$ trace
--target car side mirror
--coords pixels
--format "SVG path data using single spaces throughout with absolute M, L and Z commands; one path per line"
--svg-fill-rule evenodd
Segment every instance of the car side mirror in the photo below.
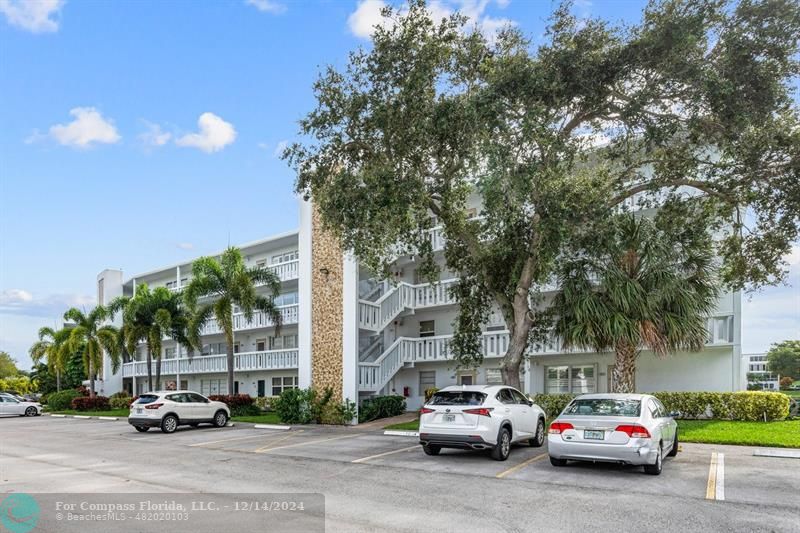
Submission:
M 531 400 L 527 400 L 527 404 L 530 408 L 531 407 L 534 405 L 534 402 Z
M 673 411 L 669 413 L 668 416 L 672 418 L 676 418 L 680 417 L 680 412 L 678 411 Z

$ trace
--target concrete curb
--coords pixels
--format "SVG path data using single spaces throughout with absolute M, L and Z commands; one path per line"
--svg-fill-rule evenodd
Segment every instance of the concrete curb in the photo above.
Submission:
M 68 415 L 60 414 L 55 414 L 47 413 L 46 416 L 56 417 L 61 418 L 66 418 L 67 416 Z
M 234 427 L 235 425 L 235 423 L 233 422 L 228 422 L 225 427 Z
M 395 436 L 414 437 L 419 437 L 419 432 L 412 431 L 390 430 L 385 430 L 383 434 L 389 436 Z
M 101 420 L 116 421 L 120 419 L 117 417 L 99 416 L 98 419 Z
M 291 426 L 278 425 L 272 424 L 255 424 L 254 427 L 256 429 L 264 429 L 285 430 L 290 430 Z
M 83 415 L 72 415 L 72 418 L 83 419 L 89 419 L 93 418 L 91 416 Z

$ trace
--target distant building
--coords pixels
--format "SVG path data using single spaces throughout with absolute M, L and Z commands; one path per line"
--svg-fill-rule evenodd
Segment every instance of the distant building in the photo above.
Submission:
M 779 391 L 779 386 L 780 376 L 770 372 L 767 367 L 767 357 L 766 353 L 757 353 L 753 354 L 742 354 L 748 363 L 748 370 L 747 374 L 748 388 L 754 388 L 760 386 L 761 390 Z

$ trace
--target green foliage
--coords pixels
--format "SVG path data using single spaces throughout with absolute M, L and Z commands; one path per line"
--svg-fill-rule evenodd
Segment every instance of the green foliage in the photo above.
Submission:
M 62 389 L 67 388 L 75 388 L 81 385 L 87 374 L 87 370 L 84 364 L 83 350 L 82 348 L 69 355 L 69 356 L 65 363 L 65 371 L 62 377 Z
M 82 396 L 80 392 L 74 389 L 68 389 L 48 395 L 46 399 L 48 410 L 52 412 L 65 410 L 71 408 L 72 400 Z
M 639 207 L 693 206 L 697 209 L 667 209 L 673 227 L 692 226 L 715 231 L 731 221 L 733 232 L 718 232 L 722 282 L 735 288 L 772 284 L 786 277 L 783 258 L 800 235 L 800 122 L 792 91 L 796 83 L 800 6 L 793 0 L 762 2 L 656 0 L 647 5 L 640 23 L 624 27 L 599 19 L 578 20 L 565 3 L 556 10 L 542 41 L 535 46 L 514 27 L 491 39 L 465 27 L 469 20 L 458 15 L 434 22 L 423 0 L 412 0 L 407 10 L 389 10 L 394 23 L 376 27 L 370 48 L 353 51 L 345 69 L 325 68 L 314 85 L 316 107 L 299 122 L 302 139 L 283 154 L 297 172 L 296 192 L 313 198 L 325 224 L 368 268 L 385 275 L 396 255 L 411 253 L 421 259 L 423 276 L 437 278 L 429 229 L 441 224 L 448 269 L 462 277 L 453 292 L 460 306 L 452 345 L 458 365 L 470 366 L 482 360 L 478 335 L 492 305 L 500 309 L 513 338 L 500 370 L 514 385 L 530 336 L 549 316 L 529 304 L 529 297 L 551 278 L 563 253 L 582 246 L 593 252 L 610 217 L 633 202 Z M 482 196 L 480 217 L 470 218 L 467 209 L 472 193 Z
M 254 401 L 257 406 L 264 411 L 268 411 L 273 410 L 273 405 L 274 401 L 279 397 L 277 396 L 265 396 L 263 397 L 256 397 Z
M 794 383 L 794 381 L 791 377 L 787 376 L 780 378 L 780 380 L 779 385 L 782 390 L 787 389 Z
M 16 365 L 16 360 L 11 357 L 7 352 L 0 351 L 0 379 L 4 378 L 13 377 L 19 375 L 19 371 Z
M 316 423 L 343 424 L 347 423 L 355 417 L 355 404 L 347 399 L 342 405 L 332 401 L 333 391 L 328 387 L 320 394 L 313 388 L 306 389 L 291 389 L 283 391 L 272 403 L 273 408 L 283 422 L 289 424 L 303 424 Z
M 48 394 L 57 390 L 56 374 L 48 368 L 48 366 L 42 363 L 39 363 L 34 365 L 33 369 L 30 375 L 30 379 L 37 382 L 38 386 L 37 392 L 44 394 Z
M 106 411 L 110 409 L 110 405 L 109 398 L 104 396 L 96 395 L 94 396 L 81 396 L 73 399 L 71 403 L 71 409 L 78 411 Z
M 75 323 L 75 326 L 69 329 L 69 337 L 66 343 L 66 349 L 73 353 L 82 350 L 83 361 L 90 384 L 90 395 L 94 397 L 94 382 L 96 375 L 102 371 L 103 366 L 104 352 L 109 356 L 113 372 L 118 372 L 121 362 L 121 343 L 119 330 L 111 325 L 103 325 L 111 315 L 108 309 L 99 305 L 86 313 L 74 307 L 65 312 L 64 319 Z
M 373 420 L 395 416 L 405 413 L 406 409 L 406 402 L 404 396 L 394 395 L 387 396 L 377 396 L 365 399 L 361 404 L 358 414 L 358 418 L 360 423 L 368 422 Z
M 111 409 L 124 409 L 129 408 L 133 398 L 125 391 L 121 391 L 114 394 L 109 398 L 109 404 Z
M 794 379 L 800 379 L 800 340 L 789 340 L 779 343 L 773 344 L 767 354 L 768 369 L 772 372 L 784 376 L 788 376 Z
M 208 320 L 215 319 L 224 332 L 227 344 L 227 368 L 228 390 L 233 390 L 234 361 L 233 357 L 233 305 L 238 306 L 247 321 L 251 320 L 256 311 L 264 313 L 275 324 L 277 336 L 281 325 L 281 314 L 279 309 L 274 303 L 274 297 L 280 293 L 281 283 L 278 277 L 269 269 L 256 267 L 250 268 L 246 266 L 240 250 L 234 247 L 228 247 L 219 258 L 202 257 L 194 262 L 192 268 L 192 279 L 182 295 L 192 315 L 188 325 L 188 340 L 196 349 L 201 350 L 200 329 Z M 256 290 L 256 284 L 268 287 L 268 296 L 260 295 Z M 210 300 L 199 304 L 200 298 L 207 298 Z
M 727 444 L 745 446 L 758 446 L 800 448 L 800 420 L 775 421 L 766 423 L 761 422 L 725 421 L 717 420 L 678 420 L 678 429 L 681 441 L 715 444 Z
M 424 393 L 425 403 L 428 403 L 432 397 L 439 389 L 435 387 L 432 387 L 425 389 Z
M 575 396 L 571 394 L 534 394 L 531 398 L 535 404 L 539 405 L 545 412 L 548 419 L 552 419 L 559 415 Z
M 38 391 L 38 383 L 36 380 L 32 380 L 29 376 L 19 375 L 15 376 L 11 376 L 4 378 L 0 378 L 0 391 L 13 391 L 19 394 L 26 394 Z

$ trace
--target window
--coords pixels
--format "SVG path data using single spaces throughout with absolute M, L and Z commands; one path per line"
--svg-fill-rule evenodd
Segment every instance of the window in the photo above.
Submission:
M 426 389 L 432 388 L 436 386 L 436 370 L 432 371 L 419 371 L 419 395 L 423 395 Z
M 257 339 L 256 342 L 256 351 L 265 351 L 266 349 L 267 343 L 267 339 Z
M 528 405 L 529 401 L 523 394 L 516 390 L 512 389 L 510 389 L 510 391 L 515 401 L 516 402 L 514 403 Z
M 419 321 L 419 337 L 430 337 L 435 335 L 435 321 L 431 320 L 427 321 Z
M 275 264 L 287 262 L 297 260 L 299 256 L 297 249 L 292 251 L 286 252 L 281 254 L 273 255 L 271 259 L 271 264 Z
M 297 376 L 285 376 L 281 377 L 272 377 L 272 396 L 279 396 L 283 391 L 298 388 Z
M 223 379 L 211 379 L 209 380 L 201 380 L 201 394 L 206 396 L 213 395 L 220 395 L 227 394 L 227 381 Z
M 177 287 L 177 281 L 168 281 L 170 282 L 166 282 L 166 288 L 171 289 L 173 289 Z
M 428 404 L 431 405 L 481 405 L 486 398 L 486 394 L 474 391 L 450 391 L 448 392 L 438 392 L 434 394 Z
M 717 317 L 709 318 L 707 323 L 708 335 L 707 341 L 709 344 L 732 343 L 734 336 L 734 327 L 733 316 L 724 316 L 722 317 Z
M 299 301 L 298 292 L 294 291 L 285 293 L 275 296 L 273 300 L 276 306 L 296 305 Z
M 486 378 L 487 384 L 502 384 L 502 375 L 500 369 L 486 369 Z
M 564 411 L 564 414 L 574 415 L 609 416 L 621 416 L 638 417 L 640 414 L 640 400 L 629 400 L 605 399 L 577 399 L 572 401 Z
M 273 337 L 269 337 L 269 349 L 272 350 L 293 349 L 297 347 L 298 343 L 297 335 L 295 334 Z
M 256 267 L 259 268 L 265 268 L 266 266 L 266 259 L 262 259 L 257 261 L 256 262 Z
M 175 358 L 176 354 L 176 349 L 177 348 L 174 347 L 170 348 L 165 348 L 164 353 L 165 358 L 169 359 L 171 358 Z
M 572 367 L 566 366 L 558 366 L 546 367 L 545 372 L 545 389 L 548 394 L 573 393 L 588 393 L 595 392 L 597 387 L 597 382 L 595 365 L 581 365 Z
M 458 384 L 463 385 L 470 386 L 474 384 L 474 373 L 466 373 L 464 374 L 458 374 Z
M 516 403 L 514 398 L 510 389 L 504 388 L 498 392 L 496 397 L 501 403 L 506 404 L 512 404 Z

